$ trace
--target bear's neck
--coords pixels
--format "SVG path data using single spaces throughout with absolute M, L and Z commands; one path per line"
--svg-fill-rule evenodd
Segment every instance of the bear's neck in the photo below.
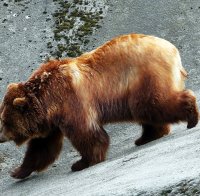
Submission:
M 53 71 L 55 72 L 43 72 L 41 75 L 30 78 L 25 84 L 28 93 L 33 94 L 39 101 L 40 105 L 45 117 L 48 122 L 54 122 L 54 124 L 57 124 L 63 116 L 62 116 L 65 112 L 62 110 L 66 110 L 71 111 L 75 104 L 77 104 L 78 100 L 74 100 L 75 94 L 70 82 L 70 79 L 65 76 L 64 78 L 58 71 Z

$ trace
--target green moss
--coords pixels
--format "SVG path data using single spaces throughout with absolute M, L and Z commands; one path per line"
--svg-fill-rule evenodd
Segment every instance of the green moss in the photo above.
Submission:
M 69 37 L 68 37 L 64 35 L 62 38 L 64 39 L 66 44 L 69 44 Z
M 64 52 L 66 49 L 65 45 L 61 44 L 58 44 L 57 46 L 59 51 L 62 52 Z
M 48 42 L 47 44 L 47 48 L 52 48 L 53 47 L 51 42 Z
M 73 3 L 76 4 L 82 5 L 83 3 L 83 1 L 81 0 L 74 0 Z
M 60 12 L 60 10 L 56 12 L 52 15 L 55 17 L 58 17 L 60 20 L 63 16 L 65 18 L 66 15 L 63 11 L 62 13 L 62 9 Z
M 195 187 L 192 191 L 193 194 L 195 195 L 199 195 L 200 194 L 200 190 L 199 190 L 196 188 Z
M 51 49 L 50 53 L 55 57 L 59 58 L 66 54 L 71 57 L 74 57 L 79 55 L 83 53 L 82 48 L 83 48 L 89 43 L 89 39 L 87 37 L 93 33 L 94 29 L 100 28 L 99 21 L 102 17 L 101 14 L 103 14 L 102 8 L 101 10 L 96 13 L 90 12 L 92 11 L 87 11 L 86 7 L 83 7 L 89 4 L 89 1 L 84 1 L 84 6 L 82 0 L 73 0 L 72 3 L 68 2 L 64 0 L 53 0 L 55 3 L 59 5 L 59 7 L 52 16 L 55 22 L 54 27 L 54 40 L 59 43 L 55 43 L 53 44 L 58 46 L 56 47 L 54 52 Z M 78 18 L 82 21 L 79 25 L 78 29 L 74 28 L 75 22 Z M 75 29 L 73 34 L 68 35 L 68 33 L 71 29 Z M 47 43 L 47 47 L 50 48 L 53 46 Z M 96 4 L 94 5 L 92 6 L 96 6 Z
M 85 5 L 88 5 L 89 4 L 86 0 L 85 3 Z
M 70 16 L 73 17 L 79 17 L 79 13 L 78 9 L 75 9 L 75 10 L 71 12 Z
M 74 24 L 74 21 L 70 20 L 72 21 L 68 20 L 65 20 L 67 21 L 62 22 L 59 26 L 60 29 L 64 30 L 68 30 L 72 28 L 73 28 Z
M 170 189 L 166 190 L 163 190 L 161 193 L 162 196 L 166 196 L 172 192 L 172 190 Z

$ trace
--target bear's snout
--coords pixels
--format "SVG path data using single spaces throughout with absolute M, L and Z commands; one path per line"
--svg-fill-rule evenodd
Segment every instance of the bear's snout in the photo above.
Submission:
M 0 120 L 0 143 L 4 143 L 4 142 L 8 141 L 7 137 L 4 135 L 3 130 L 2 124 Z
M 0 143 L 4 143 L 5 142 L 9 140 L 4 136 L 3 132 L 0 132 Z

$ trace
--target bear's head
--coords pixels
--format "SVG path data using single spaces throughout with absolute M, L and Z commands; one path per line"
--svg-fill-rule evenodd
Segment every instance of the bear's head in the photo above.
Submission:
M 1 104 L 0 109 L 0 142 L 13 141 L 18 145 L 22 144 L 26 141 L 32 138 L 39 137 L 38 127 L 39 123 L 41 120 L 41 114 L 39 102 L 35 96 L 30 94 L 25 93 L 24 87 L 25 86 L 21 83 L 18 84 L 14 83 L 8 86 L 7 91 Z

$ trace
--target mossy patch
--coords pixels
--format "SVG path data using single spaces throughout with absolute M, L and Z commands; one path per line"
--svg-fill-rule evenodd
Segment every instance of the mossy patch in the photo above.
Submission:
M 50 53 L 54 58 L 67 57 L 65 56 L 72 57 L 78 56 L 83 53 L 86 47 L 89 42 L 89 37 L 94 31 L 100 27 L 99 23 L 105 14 L 103 10 L 105 10 L 105 5 L 102 3 L 94 2 L 87 0 L 73 0 L 69 1 L 61 0 L 53 0 L 56 5 L 57 5 L 58 9 L 52 14 L 54 21 L 54 31 L 53 29 L 54 36 L 54 40 L 52 40 L 51 45 L 48 41 L 47 47 L 50 49 Z M 99 2 L 103 2 L 101 1 L 99 0 Z
M 45 35 L 42 39 L 46 41 L 47 47 L 47 51 L 42 51 L 41 57 L 44 59 L 48 57 L 58 58 L 65 57 L 75 57 L 80 55 L 87 50 L 87 45 L 90 40 L 90 35 L 94 33 L 97 29 L 101 27 L 100 22 L 105 15 L 107 9 L 106 0 L 97 0 L 93 1 L 89 0 L 53 0 L 53 5 L 51 1 L 51 6 L 56 9 L 53 9 L 50 10 L 46 8 L 42 10 L 42 14 L 46 22 L 53 21 L 54 23 L 52 27 L 52 33 L 49 37 L 47 34 L 49 32 L 44 32 Z M 8 0 L 4 6 L 9 6 L 15 4 L 20 10 L 19 14 L 23 13 L 30 6 L 26 6 L 32 2 L 31 0 Z M 7 18 L 0 22 L 6 23 Z

